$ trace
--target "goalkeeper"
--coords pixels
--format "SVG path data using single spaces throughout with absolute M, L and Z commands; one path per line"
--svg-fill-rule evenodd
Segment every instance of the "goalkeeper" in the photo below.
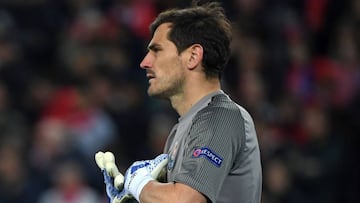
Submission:
M 126 172 L 125 177 L 118 175 L 119 182 L 115 180 L 115 188 L 111 178 L 105 173 L 105 181 L 109 197 L 115 202 L 133 198 L 142 203 L 175 203 L 179 202 L 200 203 L 210 202 L 217 203 L 259 203 L 261 195 L 262 174 L 259 148 L 253 120 L 245 109 L 231 100 L 221 88 L 221 74 L 226 65 L 230 55 L 231 25 L 225 15 L 220 3 L 214 2 L 200 4 L 195 1 L 191 7 L 183 9 L 173 9 L 160 13 L 150 27 L 152 38 L 148 46 L 148 52 L 139 66 L 145 71 L 149 86 L 147 92 L 149 96 L 169 100 L 172 106 L 180 116 L 178 122 L 173 128 L 164 147 L 165 155 L 161 155 L 153 160 L 135 162 Z M 156 180 L 157 175 L 154 171 L 166 164 L 167 180 L 165 184 Z

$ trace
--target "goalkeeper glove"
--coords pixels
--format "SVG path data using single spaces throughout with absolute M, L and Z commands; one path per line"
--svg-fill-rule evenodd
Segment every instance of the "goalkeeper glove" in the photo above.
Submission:
M 129 192 L 124 189 L 124 176 L 119 172 L 118 168 L 115 163 L 115 158 L 112 152 L 107 152 L 103 153 L 101 151 L 95 154 L 95 160 L 98 166 L 101 170 L 103 174 L 104 178 L 104 182 L 106 186 L 106 191 L 111 203 L 136 203 L 138 202 Z M 141 161 L 135 162 L 132 166 L 138 165 L 140 163 L 146 164 L 146 170 L 149 172 L 152 179 L 151 180 L 155 179 L 164 182 L 166 178 L 166 170 L 163 170 L 167 163 L 168 162 L 167 155 L 164 154 L 159 156 L 153 160 Z
M 161 154 L 152 160 L 140 161 L 135 162 L 128 168 L 126 172 L 125 179 L 124 189 L 126 193 L 130 193 L 138 202 L 139 200 L 140 194 L 143 188 L 149 181 L 154 180 L 158 177 L 162 169 L 167 165 L 168 161 L 168 155 L 166 154 Z
M 107 195 L 110 200 L 110 203 L 123 203 L 127 201 L 129 199 L 133 199 L 133 197 L 132 197 L 123 190 L 124 176 L 119 172 L 118 168 L 115 163 L 115 158 L 112 152 L 105 152 L 105 153 L 100 151 L 95 154 L 95 160 L 98 166 L 101 170 L 103 174 L 104 180 L 104 182 L 106 186 L 106 191 Z

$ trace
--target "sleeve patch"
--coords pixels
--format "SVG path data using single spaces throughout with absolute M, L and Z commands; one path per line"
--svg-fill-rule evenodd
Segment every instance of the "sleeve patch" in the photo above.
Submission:
M 215 153 L 210 149 L 206 147 L 201 147 L 203 148 L 195 148 L 193 152 L 192 157 L 195 158 L 204 157 L 217 167 L 220 167 L 223 161 L 223 158 L 222 158 Z

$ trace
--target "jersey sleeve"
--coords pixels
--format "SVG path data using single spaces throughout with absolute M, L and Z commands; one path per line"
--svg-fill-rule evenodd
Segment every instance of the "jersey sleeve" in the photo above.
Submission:
M 188 185 L 202 193 L 213 202 L 216 202 L 217 197 L 219 194 L 225 179 L 229 174 L 234 162 L 240 151 L 245 134 L 244 129 L 244 120 L 239 109 L 232 109 L 216 107 L 208 107 L 198 112 L 194 119 L 188 135 L 185 141 L 185 148 L 183 154 L 183 159 L 181 163 L 181 168 L 174 178 L 175 182 L 179 182 Z

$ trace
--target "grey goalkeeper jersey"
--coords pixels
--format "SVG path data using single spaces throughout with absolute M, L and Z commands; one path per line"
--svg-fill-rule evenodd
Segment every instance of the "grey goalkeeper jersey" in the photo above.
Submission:
M 174 126 L 169 136 L 165 146 L 164 152 L 169 154 L 170 158 L 167 169 L 167 178 L 168 182 L 176 182 L 188 185 L 205 195 L 212 203 L 259 203 L 260 201 L 262 186 L 262 173 L 259 148 L 253 120 L 245 109 L 235 103 L 225 94 L 221 91 L 217 91 L 203 98 L 189 110 L 186 114 L 179 118 L 179 122 Z

